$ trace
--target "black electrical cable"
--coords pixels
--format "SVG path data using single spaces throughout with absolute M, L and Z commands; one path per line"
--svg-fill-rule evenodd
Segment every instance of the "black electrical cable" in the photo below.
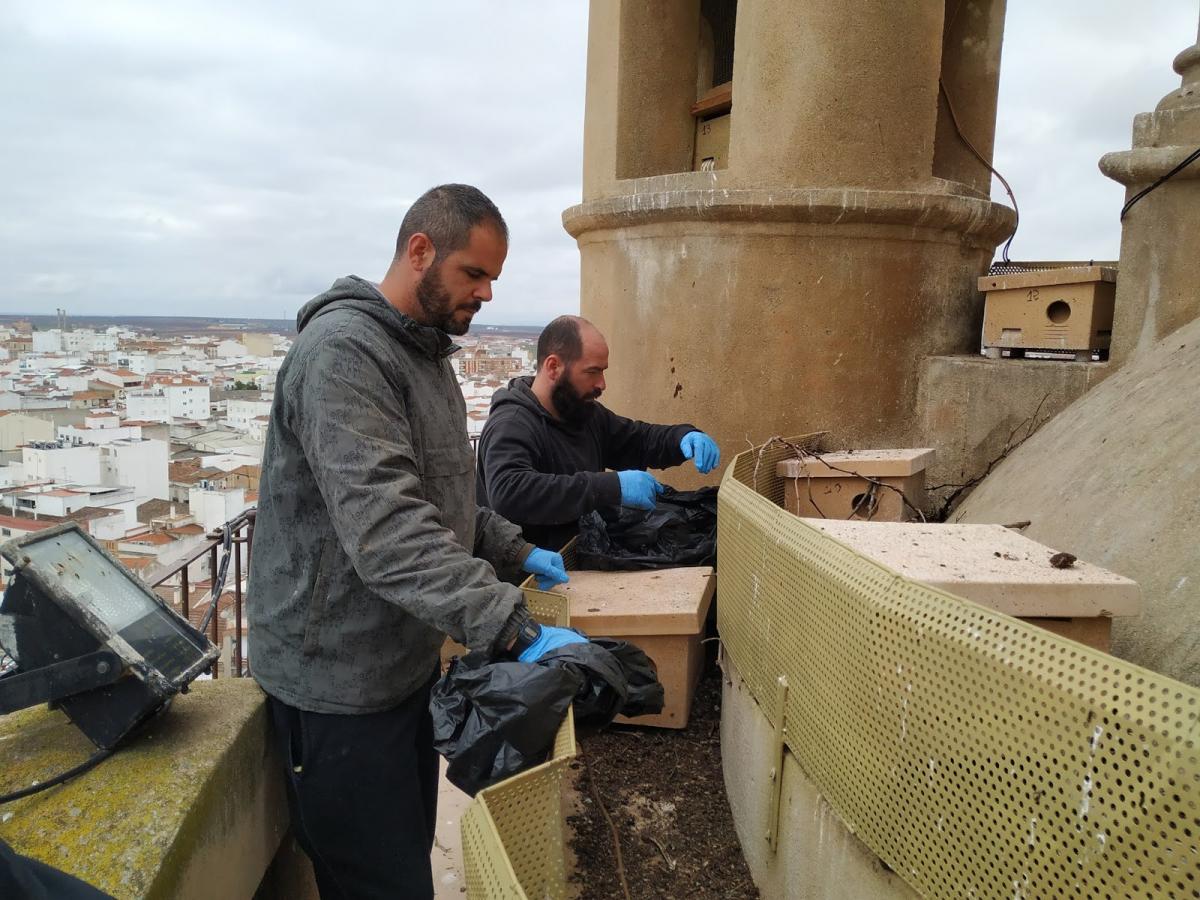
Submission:
M 198 629 L 199 633 L 204 634 L 218 606 L 220 596 L 224 588 L 232 546 L 232 531 L 231 522 L 226 522 L 223 527 L 223 555 L 218 567 L 218 572 L 214 574 L 212 589 L 210 593 L 211 598 L 210 607 L 206 612 Z
M 1014 229 L 1003 246 L 1002 251 L 1002 259 L 1005 264 L 1009 263 L 1009 251 L 1020 222 L 1020 214 L 1015 195 L 1008 182 L 977 149 L 966 136 L 960 126 L 948 92 L 943 81 L 939 77 L 939 90 L 946 103 L 952 125 L 959 137 L 975 157 L 999 180 L 1006 191 L 1011 202 L 1015 216 Z
M 113 747 L 99 750 L 82 763 L 52 778 L 11 793 L 0 796 L 0 805 L 24 798 L 60 784 L 88 771 L 110 756 L 113 752 Z
M 1126 202 L 1121 210 L 1119 219 L 1123 221 L 1128 210 L 1144 197 L 1156 189 L 1190 164 L 1200 158 L 1200 148 L 1198 148 L 1182 160 L 1180 163 L 1149 186 L 1137 193 Z

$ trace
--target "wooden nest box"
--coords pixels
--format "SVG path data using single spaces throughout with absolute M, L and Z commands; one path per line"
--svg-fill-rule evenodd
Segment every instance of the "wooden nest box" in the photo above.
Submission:
M 785 480 L 785 509 L 801 517 L 845 520 L 906 521 L 919 517 L 915 511 L 921 504 L 925 487 L 925 471 L 935 454 L 931 448 L 887 449 L 832 452 L 781 461 L 777 464 L 777 474 Z
M 991 358 L 1024 356 L 1026 352 L 1069 353 L 1078 361 L 1091 361 L 1093 354 L 1105 358 L 1110 348 L 1115 294 L 1116 269 L 1107 266 L 1089 265 L 1045 270 L 986 275 L 978 279 L 978 289 L 986 294 L 983 333 L 983 351 Z

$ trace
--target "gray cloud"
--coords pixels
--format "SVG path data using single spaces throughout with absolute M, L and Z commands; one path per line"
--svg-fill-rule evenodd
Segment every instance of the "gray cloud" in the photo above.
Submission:
M 530 3 L 450 2 L 422 6 L 377 2 L 178 3 L 11 0 L 0 11 L 0 310 L 36 312 L 65 306 L 74 314 L 147 313 L 286 317 L 339 274 L 382 275 L 403 210 L 426 186 L 448 180 L 476 182 L 496 199 L 510 224 L 513 245 L 495 299 L 478 318 L 481 323 L 537 323 L 578 306 L 578 253 L 558 217 L 579 198 L 587 15 L 583 1 Z M 1169 61 L 1196 33 L 1195 0 L 1164 0 L 1139 4 L 1066 0 L 1053 4 L 1009 3 L 995 161 L 1016 188 L 1024 217 L 1013 255 L 1024 258 L 1115 257 L 1122 189 L 1099 174 L 1095 161 L 1105 152 L 1128 147 L 1131 119 L 1179 83 Z
M 1117 259 L 1120 239 L 1119 211 L 1124 199 L 1124 188 L 1101 175 L 1096 165 L 1106 152 L 1129 149 L 1133 115 L 1152 110 L 1162 96 L 1179 86 L 1179 76 L 1170 69 L 1174 56 L 1195 40 L 1198 10 L 1195 0 L 1156 0 L 1135 4 L 1122 0 L 1092 0 L 1037 4 L 1009 2 L 1002 61 L 995 157 L 995 166 L 1011 183 L 1020 205 L 1022 221 L 1010 255 L 1018 259 Z M 1008 202 L 998 183 L 993 183 L 993 199 Z

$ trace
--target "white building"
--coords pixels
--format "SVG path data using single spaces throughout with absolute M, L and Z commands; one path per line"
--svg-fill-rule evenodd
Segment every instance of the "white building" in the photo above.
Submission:
M 189 510 L 206 532 L 210 532 L 234 518 L 250 506 L 245 499 L 245 490 L 240 487 L 221 489 L 212 488 L 207 482 L 201 482 L 190 489 L 188 494 Z
M 13 450 L 21 446 L 34 441 L 43 442 L 53 441 L 55 437 L 53 422 L 16 412 L 0 415 L 0 451 Z
M 62 332 L 56 329 L 41 331 L 32 331 L 31 354 L 52 354 L 61 353 L 63 349 Z
M 169 500 L 169 445 L 163 441 L 139 439 L 125 439 L 114 441 L 100 448 L 103 464 L 104 484 L 133 486 L 136 501 L 141 502 L 151 499 Z
M 55 482 L 89 484 L 101 484 L 101 461 L 98 446 L 79 446 L 39 442 L 22 448 L 22 461 L 26 476 L 31 482 Z
M 171 376 L 169 380 L 160 378 L 151 386 L 144 389 L 128 392 L 126 396 L 126 410 L 128 418 L 147 421 L 169 422 L 173 419 L 185 419 L 195 421 L 207 421 L 211 414 L 209 385 L 183 376 Z
M 129 391 L 126 396 L 126 415 L 133 420 L 170 423 L 171 419 L 170 401 L 165 391 L 157 389 Z
M 117 350 L 117 336 L 106 333 L 98 333 L 89 329 L 79 329 L 61 335 L 62 350 L 66 352 L 84 354 L 103 353 Z
M 259 443 L 265 443 L 270 419 L 269 415 L 263 415 L 250 420 L 248 427 L 247 434 L 251 439 Z
M 5 464 L 0 464 L 0 489 L 8 488 L 28 483 L 25 474 L 24 466 L 22 462 L 12 462 Z
M 272 396 L 265 395 L 260 398 L 249 400 L 230 398 L 227 403 L 226 421 L 228 425 L 241 431 L 248 431 L 250 427 L 250 422 L 257 417 L 270 415 L 272 403 Z
M 83 486 L 79 485 L 38 485 L 6 492 L 0 502 L 0 520 L 7 521 L 8 532 L 3 532 L 3 538 L 15 537 L 61 522 L 67 516 L 72 516 L 90 533 L 99 539 L 110 540 L 124 536 L 128 531 L 140 527 L 136 517 L 137 503 L 132 498 L 133 490 L 127 487 Z
M 121 352 L 116 359 L 116 366 L 142 376 L 158 371 L 157 358 L 152 354 L 142 351 Z
M 261 456 L 257 454 L 249 454 L 238 452 L 223 453 L 201 456 L 200 463 L 203 468 L 216 469 L 228 473 L 247 466 L 253 467 L 261 465 Z
M 224 340 L 217 343 L 215 354 L 217 358 L 242 358 L 250 355 L 247 347 L 241 342 L 229 340 Z
M 79 368 L 83 366 L 85 361 L 81 355 L 36 355 L 32 354 L 24 356 L 20 361 L 19 367 L 22 371 L 31 372 L 49 372 L 64 368 Z
M 123 486 L 64 484 L 50 484 L 33 486 L 8 492 L 3 504 L 10 513 L 19 512 L 41 516 L 64 517 L 87 507 L 101 507 L 131 510 L 135 521 L 136 517 L 136 504 L 132 488 Z
M 165 441 L 118 439 L 104 445 L 42 444 L 22 448 L 22 463 L 26 479 L 31 482 L 55 482 L 65 484 L 102 486 L 107 488 L 128 487 L 132 492 L 130 499 L 140 502 L 151 499 L 169 499 L 168 459 L 169 447 Z
M 180 371 L 185 369 L 187 362 L 194 357 L 177 354 L 171 354 L 159 353 L 154 355 L 154 371 L 161 372 Z
M 143 437 L 141 425 L 123 425 L 116 413 L 105 411 L 94 411 L 88 415 L 81 426 L 62 426 L 58 428 L 58 438 L 69 444 L 87 443 L 100 445 L 112 443 L 119 440 L 139 440 Z
M 110 368 L 97 368 L 92 376 L 94 380 L 125 389 L 135 388 L 144 382 L 144 373 L 140 374 L 128 368 L 121 366 L 115 366 Z
M 58 389 L 64 391 L 77 392 L 88 391 L 91 379 L 91 370 L 60 369 L 56 374 L 55 382 Z

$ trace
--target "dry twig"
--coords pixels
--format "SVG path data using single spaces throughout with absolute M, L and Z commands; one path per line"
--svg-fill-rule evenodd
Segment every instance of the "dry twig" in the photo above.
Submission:
M 594 801 L 605 819 L 610 829 L 616 864 L 617 872 L 625 900 L 631 900 L 629 888 L 625 873 L 620 844 L 619 832 L 600 795 L 595 778 L 588 763 L 582 744 L 579 745 L 579 757 L 584 767 L 590 791 Z
M 996 466 L 1028 439 L 1050 416 L 1038 423 L 1039 414 L 1051 394 L 1045 393 L 1032 415 L 1018 423 L 1011 431 L 1000 453 L 988 463 L 983 472 L 961 484 L 949 483 L 926 487 L 927 493 L 949 488 L 955 488 L 944 500 L 938 512 L 937 520 L 945 521 L 958 498 L 965 492 L 976 486 L 994 470 Z M 1025 428 L 1025 434 L 1014 443 L 1017 433 Z
M 927 521 L 923 512 L 912 504 L 902 490 L 875 478 L 837 466 L 824 459 L 821 453 L 802 447 L 779 436 L 774 436 L 760 447 L 754 471 L 754 488 L 757 492 L 757 474 L 764 452 L 773 444 L 781 444 L 792 450 L 796 458 L 802 462 L 809 457 L 817 460 L 831 470 L 864 480 L 871 486 L 853 507 L 851 515 L 855 515 L 865 503 L 869 511 L 868 521 L 873 513 L 874 502 L 879 489 L 891 490 L 898 494 L 903 504 L 917 515 L 922 522 Z M 816 503 L 812 493 L 812 476 L 809 472 L 806 476 L 808 500 L 821 518 L 827 518 Z M 798 501 L 795 513 L 799 515 Z
M 669 871 L 674 872 L 677 867 L 676 861 L 670 857 L 661 841 L 651 834 L 642 834 L 643 839 L 653 844 L 659 851 L 668 867 Z

